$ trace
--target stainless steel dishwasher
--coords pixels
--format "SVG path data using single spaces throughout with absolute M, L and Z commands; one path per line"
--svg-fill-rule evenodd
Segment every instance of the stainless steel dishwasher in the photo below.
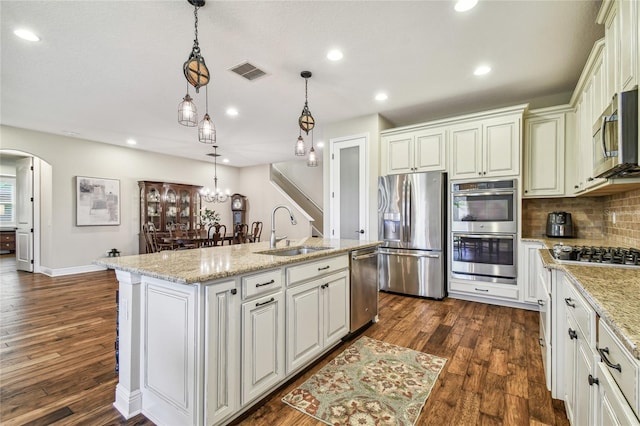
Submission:
M 351 251 L 350 261 L 351 271 L 350 316 L 350 332 L 353 333 L 371 321 L 377 322 L 378 318 L 378 260 L 377 247 Z

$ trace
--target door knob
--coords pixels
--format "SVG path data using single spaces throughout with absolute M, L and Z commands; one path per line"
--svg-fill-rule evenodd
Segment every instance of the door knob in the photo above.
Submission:
M 366 232 L 362 229 L 358 231 L 355 231 L 355 233 L 363 234 Z

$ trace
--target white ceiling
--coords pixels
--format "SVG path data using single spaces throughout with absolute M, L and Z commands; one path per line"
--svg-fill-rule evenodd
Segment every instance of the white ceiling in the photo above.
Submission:
M 244 166 L 296 159 L 292 151 L 299 132 L 297 122 L 304 103 L 304 82 L 299 73 L 305 69 L 314 72 L 309 82 L 309 107 L 317 122 L 315 140 L 320 141 L 326 124 L 378 112 L 398 126 L 563 94 L 573 90 L 594 41 L 603 36 L 603 29 L 594 22 L 601 1 L 563 1 L 481 0 L 476 8 L 466 13 L 455 13 L 452 0 L 434 1 L 209 1 L 199 12 L 199 37 L 201 49 L 213 76 L 209 88 L 209 111 L 217 128 L 218 152 L 229 159 L 231 166 Z M 74 132 L 79 138 L 126 146 L 128 137 L 138 141 L 136 148 L 208 161 L 212 147 L 197 142 L 197 130 L 177 124 L 177 107 L 187 88 L 181 69 L 193 46 L 193 7 L 185 0 L 157 1 L 0 1 L 2 54 L 1 124 L 59 134 Z M 269 73 L 251 83 L 227 70 L 247 60 Z M 13 36 L 13 29 L 27 27 L 42 37 L 40 42 L 30 43 Z M 474 66 L 488 62 L 494 71 L 480 78 L 473 75 Z M 326 60 L 327 50 L 338 47 L 345 53 L 342 62 Z M 390 99 L 381 103 L 372 99 L 377 91 L 386 91 Z M 204 88 L 195 98 L 201 115 L 204 111 Z M 237 117 L 228 117 L 224 112 L 230 105 L 240 110 Z

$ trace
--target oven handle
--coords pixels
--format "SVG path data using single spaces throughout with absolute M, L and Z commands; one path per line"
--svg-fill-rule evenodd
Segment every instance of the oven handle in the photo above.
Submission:
M 474 238 L 482 238 L 503 239 L 515 239 L 515 236 L 511 235 L 506 235 L 484 234 L 465 234 L 453 233 L 454 238 L 455 237 Z
M 460 196 L 470 197 L 479 196 L 487 196 L 498 195 L 511 194 L 515 194 L 515 189 L 507 189 L 503 190 L 499 190 L 484 192 L 453 192 L 452 195 L 453 197 Z

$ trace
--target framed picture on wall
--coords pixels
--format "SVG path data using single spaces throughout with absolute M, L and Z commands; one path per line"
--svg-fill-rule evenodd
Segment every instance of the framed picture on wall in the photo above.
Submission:
M 120 180 L 77 176 L 76 176 L 76 226 L 120 225 Z

